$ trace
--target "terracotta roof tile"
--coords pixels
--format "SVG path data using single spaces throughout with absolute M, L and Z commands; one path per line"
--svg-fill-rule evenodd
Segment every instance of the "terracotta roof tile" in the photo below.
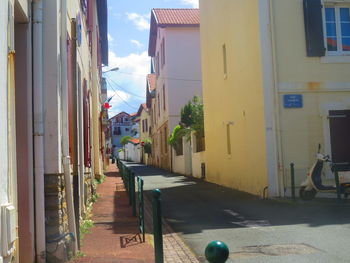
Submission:
M 129 141 L 135 144 L 139 144 L 140 143 L 140 139 L 137 139 L 133 138 L 135 139 L 130 139 Z
M 200 21 L 199 17 L 199 9 L 153 9 L 155 16 L 156 16 L 157 24 L 162 25 L 199 25 Z

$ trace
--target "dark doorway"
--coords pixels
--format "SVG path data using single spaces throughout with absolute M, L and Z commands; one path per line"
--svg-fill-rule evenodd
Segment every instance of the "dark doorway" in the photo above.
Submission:
M 332 161 L 340 166 L 342 170 L 350 170 L 350 110 L 333 110 L 329 112 L 330 130 L 331 143 Z

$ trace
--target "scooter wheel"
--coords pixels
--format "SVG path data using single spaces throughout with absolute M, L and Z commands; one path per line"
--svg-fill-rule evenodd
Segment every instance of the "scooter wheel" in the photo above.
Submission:
M 300 188 L 299 193 L 300 198 L 305 201 L 309 201 L 315 198 L 315 197 L 317 193 L 318 192 L 314 189 L 310 190 L 306 190 L 306 187 L 304 186 Z

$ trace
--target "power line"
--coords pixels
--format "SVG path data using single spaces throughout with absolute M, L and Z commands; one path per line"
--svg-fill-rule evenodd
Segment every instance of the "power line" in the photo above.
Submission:
M 202 82 L 202 80 L 194 79 L 188 79 L 176 78 L 166 77 L 168 78 L 160 77 L 159 76 L 157 77 L 161 79 L 176 80 L 188 81 L 197 82 Z M 143 77 L 147 77 L 147 76 L 139 74 L 137 74 L 126 72 L 118 71 L 119 73 L 129 75 Z
M 128 106 L 133 109 L 136 110 L 137 110 L 139 109 L 131 105 L 126 101 L 118 94 L 118 90 L 113 89 L 115 93 L 121 100 L 123 102 Z M 107 83 L 110 84 L 108 79 L 106 79 Z
M 108 77 L 107 77 L 110 83 L 112 83 L 118 87 L 125 92 L 132 95 L 140 98 L 145 99 L 145 97 L 141 96 L 140 96 L 129 91 L 128 91 L 121 86 L 110 78 Z

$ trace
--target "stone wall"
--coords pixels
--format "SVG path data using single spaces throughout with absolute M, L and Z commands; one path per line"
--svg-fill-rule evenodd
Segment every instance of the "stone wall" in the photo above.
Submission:
M 69 252 L 69 242 L 68 238 L 62 236 L 69 233 L 68 222 L 68 215 L 67 204 L 65 194 L 65 183 L 63 174 L 45 174 L 45 208 L 46 228 L 47 262 L 54 263 L 58 263 L 67 261 Z M 51 242 L 57 239 L 61 239 L 56 242 Z

